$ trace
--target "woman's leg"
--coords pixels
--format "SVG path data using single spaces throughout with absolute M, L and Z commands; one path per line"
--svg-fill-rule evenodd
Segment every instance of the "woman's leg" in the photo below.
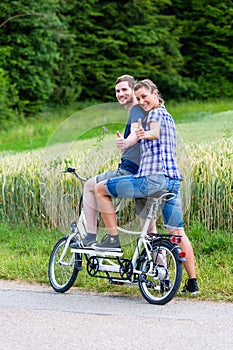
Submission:
M 85 182 L 83 190 L 83 205 L 86 218 L 87 222 L 87 229 L 88 233 L 96 234 L 97 232 L 97 223 L 98 215 L 99 211 L 96 198 L 95 188 L 96 184 L 107 179 L 122 176 L 122 174 L 126 174 L 125 175 L 129 174 L 128 172 L 121 169 L 117 169 L 119 170 L 111 170 L 104 173 L 100 174 L 95 177 L 89 179 Z
M 87 180 L 84 185 L 83 192 L 83 205 L 87 223 L 87 232 L 89 233 L 96 234 L 97 230 L 98 207 L 95 195 L 96 178 L 94 177 Z
M 150 183 L 148 188 L 148 180 L 144 177 L 134 177 L 133 175 L 127 176 L 123 176 L 115 178 L 111 178 L 107 181 L 106 185 L 108 189 L 112 196 L 119 198 L 142 198 L 152 193 L 156 190 L 159 191 L 165 187 L 166 183 L 166 178 L 162 175 L 158 175 L 154 174 L 156 175 L 150 177 Z M 117 235 L 117 228 L 115 210 L 111 200 L 110 194 L 106 191 L 105 186 L 105 182 L 101 182 L 96 185 L 96 198 L 99 210 L 110 235 Z M 155 222 L 152 219 L 149 229 L 152 230 L 149 232 L 156 232 Z M 141 225 L 145 224 L 141 220 Z
M 186 257 L 187 261 L 183 263 L 187 272 L 189 279 L 196 278 L 195 260 L 194 255 L 193 249 L 191 243 L 186 234 L 183 227 L 182 208 L 181 198 L 180 193 L 180 181 L 176 180 L 169 179 L 168 191 L 177 195 L 173 198 L 164 202 L 162 206 L 162 211 L 164 222 L 168 232 L 171 234 L 181 235 L 181 242 L 179 245 L 182 251 L 186 252 Z
M 187 261 L 183 263 L 189 279 L 196 278 L 195 258 L 194 255 L 193 249 L 189 239 L 188 238 L 184 230 L 185 229 L 173 229 L 173 230 L 170 228 L 166 230 L 171 234 L 181 235 L 181 242 L 179 245 L 182 251 L 186 253 L 186 259 Z
M 112 203 L 111 198 L 107 192 L 106 191 L 104 186 L 104 182 L 101 182 L 96 185 L 95 191 L 96 189 L 96 198 L 98 206 L 100 212 L 106 227 L 110 236 L 118 235 L 117 230 L 116 218 L 115 209 Z

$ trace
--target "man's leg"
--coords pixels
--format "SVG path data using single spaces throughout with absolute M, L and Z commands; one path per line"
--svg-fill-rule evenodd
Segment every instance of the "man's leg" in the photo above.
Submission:
M 143 229 L 149 211 L 151 206 L 151 201 L 147 198 L 136 198 L 135 201 L 135 211 L 137 216 L 139 217 L 140 223 L 141 228 Z M 156 225 L 156 220 L 151 220 L 149 226 L 147 230 L 148 233 L 155 233 L 157 232 Z
M 147 233 L 157 233 L 156 225 L 156 221 L 155 220 L 151 220 L 147 230 Z M 140 225 L 142 229 L 143 229 L 146 220 L 141 218 L 139 218 L 140 221 Z
M 114 171 L 109 171 L 87 180 L 84 185 L 83 194 L 83 202 L 84 210 L 87 222 L 87 232 L 93 234 L 97 234 L 97 221 L 99 212 L 96 197 L 95 187 L 97 183 L 98 183 L 109 178 L 112 178 L 130 174 L 126 171 L 120 170 Z M 140 211 L 143 211 L 144 207 L 146 204 L 147 199 L 143 198 L 139 198 L 141 199 L 136 199 L 136 212 L 140 220 L 140 225 L 142 229 L 144 227 L 146 215 L 140 216 Z M 156 233 L 156 221 L 152 219 L 148 228 L 148 233 Z

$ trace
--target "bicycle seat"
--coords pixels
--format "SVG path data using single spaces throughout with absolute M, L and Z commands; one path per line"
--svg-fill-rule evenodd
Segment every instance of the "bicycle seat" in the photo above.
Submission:
M 156 192 L 146 197 L 150 198 L 154 198 L 157 199 L 163 196 L 164 195 L 168 194 L 169 192 L 166 190 L 163 190 Z
M 163 198 L 165 200 L 169 200 L 175 197 L 176 195 L 173 193 L 166 190 L 162 190 L 157 192 L 156 192 L 146 197 L 146 198 L 155 199 L 161 199 Z

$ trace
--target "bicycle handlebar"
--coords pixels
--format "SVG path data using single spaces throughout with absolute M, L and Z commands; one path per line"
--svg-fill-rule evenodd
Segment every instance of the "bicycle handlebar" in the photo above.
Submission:
M 68 172 L 73 173 L 77 170 L 76 169 L 71 167 L 66 168 L 68 169 L 61 171 L 64 173 Z
M 81 176 L 77 173 L 75 168 L 71 167 L 66 168 L 68 169 L 62 171 L 62 173 L 71 173 L 75 175 L 79 180 L 84 181 L 84 182 L 88 180 L 88 178 L 85 178 Z

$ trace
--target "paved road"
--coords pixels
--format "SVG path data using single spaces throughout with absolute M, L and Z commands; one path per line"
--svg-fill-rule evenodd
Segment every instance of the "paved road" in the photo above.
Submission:
M 103 349 L 132 350 L 142 349 L 149 350 L 184 350 L 203 349 L 224 350 L 233 349 L 233 303 L 216 303 L 193 300 L 184 300 L 178 297 L 164 306 L 156 306 L 148 304 L 144 299 L 136 297 L 79 292 L 75 287 L 65 294 L 55 293 L 50 287 L 10 282 L 0 280 L 0 349 L 15 350 L 27 349 L 34 350 L 60 349 L 95 350 Z

